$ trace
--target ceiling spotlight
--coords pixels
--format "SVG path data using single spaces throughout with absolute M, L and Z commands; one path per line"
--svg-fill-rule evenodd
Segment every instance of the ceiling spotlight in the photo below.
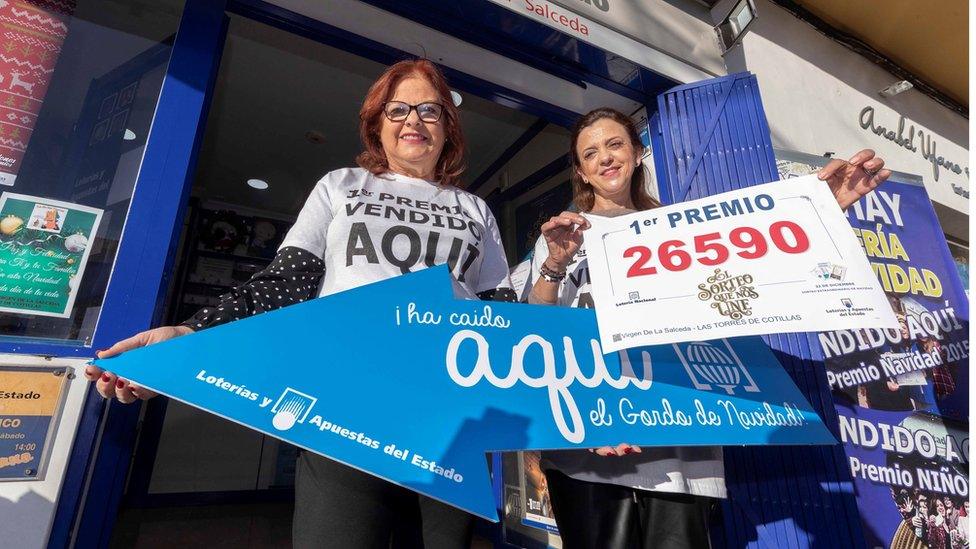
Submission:
M 135 140 L 137 136 L 136 135 L 133 131 L 127 128 L 126 130 L 125 128 L 123 139 L 126 141 L 131 141 Z
M 455 107 L 459 107 L 462 103 L 462 96 L 457 92 L 451 89 L 450 93 L 452 100 L 452 101 L 455 106 Z
M 247 184 L 254 189 L 263 190 L 268 189 L 269 185 L 266 181 L 259 179 L 247 179 Z
M 913 88 L 913 84 L 905 79 L 894 83 L 887 87 L 879 91 L 879 94 L 886 97 L 891 97 Z

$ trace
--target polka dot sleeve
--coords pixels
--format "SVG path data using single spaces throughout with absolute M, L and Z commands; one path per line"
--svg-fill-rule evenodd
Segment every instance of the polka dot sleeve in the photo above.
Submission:
M 192 317 L 181 324 L 196 331 L 223 324 L 311 299 L 315 297 L 325 268 L 324 262 L 314 254 L 301 248 L 290 246 L 281 249 L 267 268 L 255 274 L 244 284 L 221 296 L 218 306 L 203 308 Z
M 498 288 L 496 289 L 488 290 L 478 293 L 476 296 L 482 300 L 491 301 L 514 302 L 518 302 L 518 297 L 514 290 L 510 288 Z

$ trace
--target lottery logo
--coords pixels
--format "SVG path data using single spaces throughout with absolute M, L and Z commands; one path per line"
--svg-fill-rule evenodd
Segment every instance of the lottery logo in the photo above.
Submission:
M 287 388 L 270 411 L 275 415 L 272 420 L 272 424 L 278 431 L 285 431 L 290 429 L 297 423 L 304 423 L 313 406 L 318 401 L 315 397 L 302 393 L 291 388 Z
M 685 369 L 696 389 L 705 390 L 712 390 L 713 386 L 721 388 L 729 395 L 734 395 L 737 387 L 747 392 L 759 392 L 760 390 L 750 374 L 727 341 L 723 338 L 721 347 L 708 342 L 690 342 L 675 344 L 673 346 L 683 364 Z

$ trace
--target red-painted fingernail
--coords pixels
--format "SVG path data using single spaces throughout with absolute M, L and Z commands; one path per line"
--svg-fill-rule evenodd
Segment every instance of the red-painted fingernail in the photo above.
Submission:
M 629 447 L 625 448 L 624 447 L 623 452 L 626 454 L 631 454 L 633 451 L 633 449 Z
M 110 381 L 110 377 L 107 373 L 103 373 L 101 377 L 102 381 L 107 382 L 109 382 Z
M 121 389 L 122 388 L 126 385 L 122 379 L 118 379 L 116 384 L 117 388 Z

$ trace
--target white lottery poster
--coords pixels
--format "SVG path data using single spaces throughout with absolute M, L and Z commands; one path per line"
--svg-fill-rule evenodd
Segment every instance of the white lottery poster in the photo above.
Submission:
M 637 346 L 773 333 L 868 328 L 898 328 L 896 319 L 858 240 L 826 184 L 812 176 L 761 185 L 698 200 L 612 218 L 589 215 L 592 227 L 584 233 L 603 352 L 610 352 Z

